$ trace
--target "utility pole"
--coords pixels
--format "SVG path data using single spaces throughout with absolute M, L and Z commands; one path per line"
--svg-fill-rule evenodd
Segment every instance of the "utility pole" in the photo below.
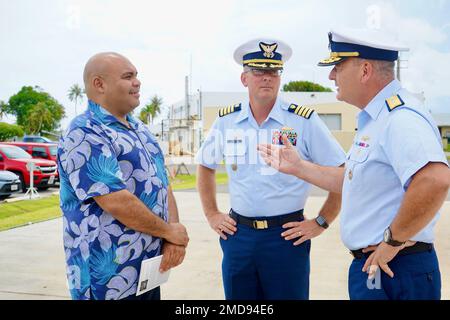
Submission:
M 185 97 L 186 115 L 186 119 L 189 119 L 190 110 L 189 93 L 189 76 L 185 76 Z

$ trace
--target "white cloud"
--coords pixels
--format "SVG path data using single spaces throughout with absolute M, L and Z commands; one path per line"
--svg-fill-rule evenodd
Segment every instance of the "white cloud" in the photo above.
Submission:
M 398 34 L 400 39 L 412 48 L 409 57 L 408 69 L 402 71 L 402 77 L 406 86 L 414 91 L 425 91 L 426 95 L 449 94 L 447 89 L 450 55 L 437 49 L 450 45 L 446 25 L 436 26 L 430 17 L 417 10 L 414 17 L 405 15 L 403 8 L 410 5 L 408 1 L 397 1 L 393 4 L 381 1 L 362 1 L 350 0 L 345 2 L 327 1 L 284 1 L 266 0 L 244 1 L 233 0 L 225 1 L 139 1 L 99 0 L 59 1 L 53 0 L 29 1 L 0 2 L 0 40 L 4 49 L 0 53 L 3 80 L 0 89 L 0 99 L 6 100 L 24 85 L 39 85 L 60 101 L 66 108 L 68 118 L 63 121 L 64 126 L 74 116 L 73 104 L 67 99 L 67 91 L 73 83 L 82 83 L 82 70 L 87 59 L 98 51 L 116 51 L 128 56 L 138 69 L 142 83 L 141 105 L 155 94 L 161 95 L 167 105 L 184 97 L 184 76 L 190 73 L 192 60 L 192 92 L 199 88 L 210 91 L 231 91 L 244 90 L 239 81 L 240 68 L 232 59 L 233 50 L 242 42 L 258 36 L 267 35 L 285 40 L 293 49 L 293 56 L 286 66 L 283 83 L 293 80 L 311 80 L 333 88 L 333 83 L 327 79 L 329 68 L 316 67 L 316 62 L 327 55 L 327 32 L 331 26 L 363 27 L 374 18 L 379 7 L 379 23 L 382 28 Z M 443 7 L 447 4 L 441 1 L 433 11 Z
M 408 60 L 400 65 L 407 65 L 407 68 L 401 70 L 401 79 L 405 87 L 414 92 L 418 93 L 423 92 L 427 98 L 445 95 L 449 95 L 450 93 L 447 87 L 450 82 L 450 52 L 442 52 L 435 49 L 441 45 L 449 42 L 449 38 L 447 34 L 443 32 L 442 27 L 435 27 L 428 21 L 414 17 L 402 17 L 399 11 L 390 3 L 380 3 L 384 28 L 384 30 L 397 36 L 400 41 L 409 47 L 410 51 L 400 57 Z

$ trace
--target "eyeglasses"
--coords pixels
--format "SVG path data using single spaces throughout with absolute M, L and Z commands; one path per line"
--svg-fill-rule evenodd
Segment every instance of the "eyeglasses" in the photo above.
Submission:
M 281 69 L 270 70 L 258 69 L 251 69 L 245 72 L 251 72 L 254 76 L 259 77 L 266 75 L 273 77 L 276 77 L 281 75 L 283 70 Z

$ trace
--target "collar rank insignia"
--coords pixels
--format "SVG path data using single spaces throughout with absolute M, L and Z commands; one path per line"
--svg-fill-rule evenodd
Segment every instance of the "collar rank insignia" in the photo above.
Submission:
M 405 104 L 404 102 L 399 95 L 395 95 L 385 100 L 386 105 L 389 111 L 390 112 L 396 108 Z
M 289 112 L 294 113 L 306 119 L 309 119 L 313 113 L 315 111 L 312 109 L 304 106 L 300 106 L 295 104 L 291 104 L 288 109 Z
M 223 117 L 224 116 L 241 110 L 241 103 L 238 104 L 232 105 L 231 105 L 224 108 L 219 109 L 219 117 Z
M 275 43 L 271 44 L 268 44 L 261 42 L 260 41 L 259 46 L 263 52 L 264 51 L 263 55 L 268 58 L 273 58 L 274 56 L 274 50 L 275 52 L 279 44 Z

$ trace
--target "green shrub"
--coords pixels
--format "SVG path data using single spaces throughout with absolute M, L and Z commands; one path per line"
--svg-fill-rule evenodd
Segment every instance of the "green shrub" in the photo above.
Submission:
M 2 122 L 0 122 L 0 141 L 4 141 L 8 139 L 12 138 L 16 136 L 21 138 L 24 134 L 24 133 L 21 127 L 17 125 L 10 124 Z

